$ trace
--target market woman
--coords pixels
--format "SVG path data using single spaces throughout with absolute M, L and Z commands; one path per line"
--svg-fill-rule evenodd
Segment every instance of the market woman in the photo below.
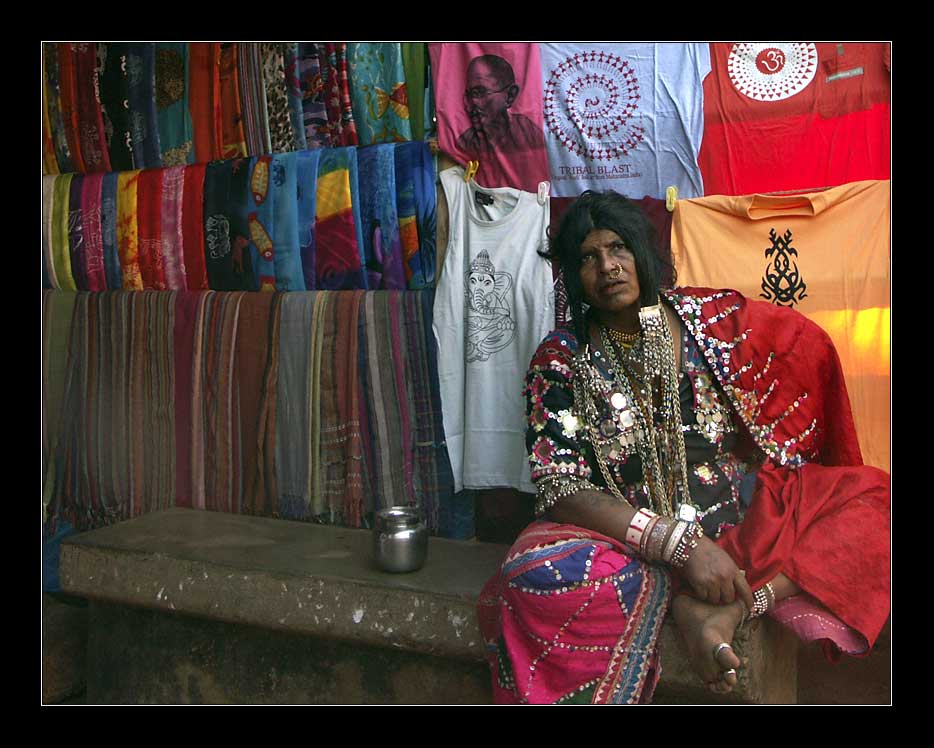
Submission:
M 731 646 L 737 628 L 756 615 L 771 614 L 807 641 L 822 639 L 828 653 L 864 654 L 873 644 L 889 613 L 889 475 L 862 463 L 839 361 L 826 333 L 795 311 L 745 299 L 735 291 L 692 288 L 659 289 L 660 266 L 650 223 L 636 206 L 615 193 L 585 192 L 566 213 L 549 251 L 564 274 L 572 323 L 550 334 L 537 349 L 527 376 L 528 447 L 540 519 L 523 531 L 481 597 L 479 614 L 493 672 L 494 698 L 499 703 L 648 703 L 660 673 L 657 639 L 666 613 L 674 617 L 699 677 L 712 691 L 724 693 L 734 688 L 741 662 Z

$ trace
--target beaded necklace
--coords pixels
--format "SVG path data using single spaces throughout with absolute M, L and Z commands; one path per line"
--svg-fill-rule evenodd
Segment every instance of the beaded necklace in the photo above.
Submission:
M 581 403 L 591 440 L 595 445 L 597 410 L 593 394 L 608 396 L 612 406 L 631 401 L 640 432 L 636 447 L 643 466 L 643 477 L 647 486 L 653 510 L 664 516 L 674 516 L 672 501 L 677 501 L 678 518 L 693 521 L 697 511 L 690 500 L 687 465 L 671 330 L 659 304 L 640 310 L 640 320 L 644 333 L 630 336 L 638 338 L 628 347 L 617 342 L 617 332 L 601 326 L 601 341 L 608 358 L 616 392 L 609 394 L 610 386 L 604 379 L 601 387 L 591 375 L 581 378 L 580 387 L 575 387 L 575 399 Z M 622 499 L 599 449 L 594 449 L 596 459 L 607 485 L 617 498 Z M 659 407 L 656 414 L 654 399 L 658 379 Z

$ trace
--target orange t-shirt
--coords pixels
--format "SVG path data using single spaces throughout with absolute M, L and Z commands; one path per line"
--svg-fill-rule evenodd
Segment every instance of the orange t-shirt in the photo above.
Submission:
M 713 196 L 677 201 L 673 218 L 671 246 L 679 284 L 736 289 L 751 299 L 762 299 L 794 308 L 821 326 L 832 338 L 842 363 L 864 462 L 889 471 L 890 459 L 890 180 L 854 182 L 823 191 L 792 195 Z

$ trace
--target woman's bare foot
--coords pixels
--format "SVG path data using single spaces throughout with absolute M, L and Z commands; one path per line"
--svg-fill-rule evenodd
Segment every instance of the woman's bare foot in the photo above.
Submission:
M 672 612 L 694 665 L 695 670 L 704 682 L 717 692 L 724 693 L 730 692 L 737 682 L 735 670 L 741 667 L 741 662 L 731 646 L 720 646 L 721 642 L 731 645 L 735 631 L 742 617 L 742 605 L 739 601 L 726 605 L 713 605 L 686 595 L 678 595 L 672 603 Z M 726 674 L 729 669 L 734 669 L 734 673 Z

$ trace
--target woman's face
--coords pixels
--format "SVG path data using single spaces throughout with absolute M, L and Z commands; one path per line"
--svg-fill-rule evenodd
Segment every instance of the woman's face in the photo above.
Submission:
M 619 235 L 608 229 L 596 229 L 589 232 L 580 246 L 580 275 L 585 301 L 596 309 L 609 312 L 619 312 L 639 305 L 640 289 L 634 255 Z

